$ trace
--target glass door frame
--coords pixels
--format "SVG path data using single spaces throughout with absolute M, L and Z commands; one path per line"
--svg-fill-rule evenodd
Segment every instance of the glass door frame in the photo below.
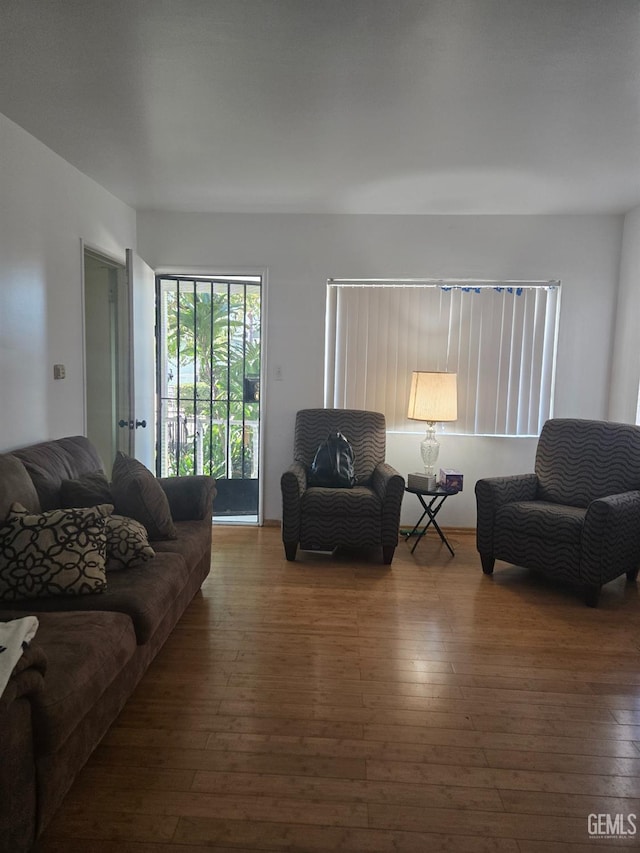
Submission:
M 258 469 L 258 497 L 257 516 L 249 516 L 249 520 L 240 523 L 262 525 L 264 521 L 264 461 L 265 431 L 264 426 L 265 412 L 267 365 L 267 350 L 266 341 L 268 298 L 268 272 L 266 268 L 245 267 L 233 269 L 226 268 L 222 272 L 213 266 L 208 268 L 183 266 L 179 267 L 162 267 L 155 270 L 157 286 L 156 291 L 157 295 L 156 316 L 157 381 L 156 385 L 157 399 L 156 408 L 158 420 L 157 467 L 159 473 L 161 463 L 160 454 L 160 423 L 162 383 L 160 374 L 161 366 L 161 356 L 160 303 L 158 298 L 161 278 L 177 278 L 189 280 L 224 281 L 259 279 L 260 289 L 260 347 L 259 412 Z M 224 516 L 213 517 L 214 523 L 229 523 Z

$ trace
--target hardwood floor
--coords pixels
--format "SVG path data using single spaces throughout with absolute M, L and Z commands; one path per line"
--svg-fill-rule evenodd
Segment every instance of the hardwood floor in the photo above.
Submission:
M 390 567 L 382 565 L 380 555 L 300 555 L 296 563 L 285 562 L 278 528 L 214 527 L 213 571 L 115 724 L 88 763 L 38 847 L 38 853 L 180 853 L 270 851 L 274 853 L 496 851 L 503 853 L 560 853 L 640 847 L 640 831 L 621 840 L 589 838 L 589 814 L 625 815 L 622 827 L 631 832 L 627 816 L 640 814 L 640 593 L 622 578 L 604 588 L 598 609 L 586 608 L 580 595 L 518 568 L 499 563 L 492 578 L 483 576 L 471 533 L 450 532 L 455 559 L 430 531 L 412 556 L 403 540 Z

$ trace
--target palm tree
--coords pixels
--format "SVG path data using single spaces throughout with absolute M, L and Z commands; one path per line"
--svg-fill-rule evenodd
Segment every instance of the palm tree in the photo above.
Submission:
M 184 428 L 169 464 L 175 473 L 193 473 L 195 469 L 195 424 L 202 424 L 202 444 L 205 472 L 218 477 L 231 476 L 226 467 L 230 458 L 233 472 L 244 477 L 248 469 L 246 429 L 241 429 L 246 420 L 253 420 L 257 404 L 245 405 L 245 377 L 260 377 L 260 289 L 221 287 L 207 283 L 206 288 L 180 286 L 176 291 L 167 291 L 165 300 L 166 350 L 169 360 L 183 368 L 190 380 L 178 383 L 176 398 L 178 418 L 182 418 Z M 227 434 L 227 422 L 233 425 Z M 191 431 L 187 426 L 191 418 Z
M 216 398 L 218 390 L 226 393 L 228 363 L 235 363 L 242 358 L 242 347 L 243 327 L 241 312 L 242 306 L 225 294 L 206 291 L 198 293 L 181 291 L 179 295 L 169 294 L 167 309 L 167 352 L 170 358 L 181 365 L 195 364 L 197 381 L 206 384 Z

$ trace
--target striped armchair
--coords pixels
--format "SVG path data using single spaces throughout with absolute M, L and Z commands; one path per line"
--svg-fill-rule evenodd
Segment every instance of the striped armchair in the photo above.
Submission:
M 404 478 L 385 461 L 386 427 L 384 414 L 369 411 L 334 409 L 308 409 L 297 412 L 294 442 L 294 462 L 281 477 L 283 507 L 282 534 L 286 557 L 290 561 L 295 560 L 298 545 L 305 550 L 332 550 L 338 546 L 371 547 L 382 546 L 383 562 L 390 565 L 398 540 L 401 504 L 404 493 Z M 340 431 L 350 442 L 354 451 L 357 485 L 351 489 L 308 487 L 307 473 L 319 445 L 332 432 Z
M 493 573 L 495 558 L 524 566 L 582 587 L 587 605 L 596 607 L 603 585 L 625 573 L 629 581 L 636 581 L 640 562 L 640 427 L 612 422 L 571 419 L 551 419 L 544 424 L 537 447 L 534 474 L 479 480 L 476 484 L 477 516 L 477 546 L 485 575 Z

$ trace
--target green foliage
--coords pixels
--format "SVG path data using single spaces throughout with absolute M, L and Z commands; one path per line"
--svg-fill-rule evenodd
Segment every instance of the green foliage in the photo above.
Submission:
M 171 426 L 172 438 L 165 449 L 170 474 L 195 474 L 197 450 L 201 449 L 204 473 L 219 477 L 251 477 L 253 461 L 253 431 L 257 430 L 258 404 L 251 406 L 243 403 L 245 377 L 260 377 L 260 287 L 233 286 L 229 289 L 215 285 L 212 289 L 184 290 L 165 293 L 166 348 L 168 357 L 183 368 L 195 370 L 196 382 L 182 382 L 174 389 L 179 422 Z M 200 434 L 201 448 L 196 447 L 196 428 Z M 256 420 L 256 426 L 248 425 L 245 420 Z M 227 471 L 227 460 L 232 468 Z
M 242 399 L 243 375 L 260 374 L 260 292 L 248 292 L 245 299 L 243 292 L 197 292 L 181 290 L 179 300 L 176 293 L 167 293 L 166 312 L 166 335 L 167 351 L 169 358 L 182 365 L 195 364 L 197 378 L 212 388 L 212 395 L 215 399 L 225 396 L 229 389 L 231 398 Z

